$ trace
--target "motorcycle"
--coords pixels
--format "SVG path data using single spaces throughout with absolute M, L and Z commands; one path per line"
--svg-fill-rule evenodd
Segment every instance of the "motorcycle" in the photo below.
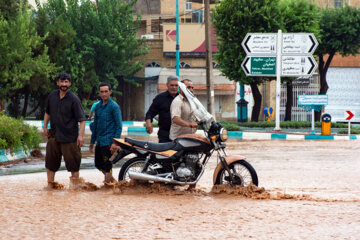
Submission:
M 258 186 L 258 179 L 256 171 L 245 159 L 245 157 L 236 155 L 230 157 L 226 151 L 226 142 L 228 138 L 228 131 L 222 127 L 221 122 L 216 122 L 212 115 L 208 113 L 194 95 L 179 81 L 179 85 L 189 101 L 198 121 L 198 126 L 203 129 L 205 135 L 195 134 L 185 134 L 178 137 L 173 142 L 165 143 L 157 143 L 146 141 L 142 141 L 130 138 L 120 139 L 114 139 L 114 143 L 118 145 L 121 150 L 114 157 L 113 164 L 130 154 L 135 154 L 136 156 L 126 161 L 120 169 L 118 181 L 134 179 L 142 181 L 159 182 L 180 185 L 195 185 L 203 175 L 206 166 L 213 153 L 217 152 L 218 163 L 213 174 L 213 184 L 228 184 L 231 186 L 238 185 L 246 187 L 252 184 Z

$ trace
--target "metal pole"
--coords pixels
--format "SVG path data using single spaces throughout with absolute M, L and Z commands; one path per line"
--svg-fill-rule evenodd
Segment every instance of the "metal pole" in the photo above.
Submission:
M 312 111 L 312 115 L 311 130 L 311 134 L 315 134 L 315 113 L 314 109 L 310 110 Z
M 179 71 L 180 57 L 179 48 L 180 50 L 179 43 L 179 0 L 176 0 L 176 74 L 179 78 L 180 74 Z
M 278 30 L 277 39 L 277 49 L 276 68 L 276 98 L 275 117 L 275 126 L 274 130 L 276 131 L 280 131 L 280 104 L 281 84 L 281 61 L 282 41 L 282 31 L 280 30 Z
M 245 96 L 244 91 L 244 84 L 240 84 L 240 99 L 244 99 L 244 94 Z
M 207 108 L 210 114 L 214 116 L 215 117 L 214 91 L 213 86 L 213 76 L 212 55 L 212 50 L 210 22 L 210 5 L 209 0 L 205 0 L 205 30 L 206 52 L 206 73 L 207 95 Z

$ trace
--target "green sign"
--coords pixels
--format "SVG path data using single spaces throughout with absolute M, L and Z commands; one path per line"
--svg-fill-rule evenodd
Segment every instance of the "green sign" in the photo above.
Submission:
M 276 57 L 258 57 L 252 56 L 251 59 L 251 71 L 250 69 L 251 75 L 276 75 Z

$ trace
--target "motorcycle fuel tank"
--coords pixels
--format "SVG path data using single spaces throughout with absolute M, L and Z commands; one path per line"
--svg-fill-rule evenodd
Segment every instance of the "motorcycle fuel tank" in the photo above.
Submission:
M 200 135 L 196 134 L 184 134 L 175 139 L 175 143 L 176 142 L 181 145 L 184 150 L 186 151 L 199 152 L 207 152 L 211 150 L 213 148 L 209 140 L 206 138 Z

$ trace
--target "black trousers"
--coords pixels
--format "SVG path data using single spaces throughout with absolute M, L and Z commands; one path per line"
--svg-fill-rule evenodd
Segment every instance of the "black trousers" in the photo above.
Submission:
M 158 135 L 159 143 L 161 143 L 172 142 L 172 141 L 169 137 L 170 132 L 161 128 L 159 128 Z
M 108 160 L 110 159 L 112 155 L 110 149 L 111 146 L 102 146 L 96 145 L 95 150 L 95 166 L 97 169 L 102 170 L 106 172 L 110 172 L 112 168 L 112 163 Z

